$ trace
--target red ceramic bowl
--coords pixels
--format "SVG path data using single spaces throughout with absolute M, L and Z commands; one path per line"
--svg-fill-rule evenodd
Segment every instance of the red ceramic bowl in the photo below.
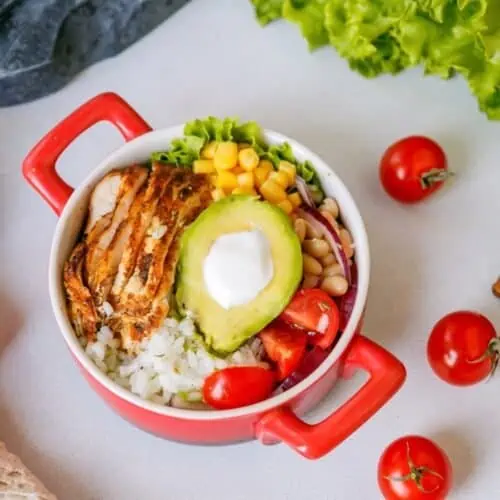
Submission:
M 393 355 L 359 333 L 367 297 L 370 264 L 367 237 L 361 216 L 351 196 L 342 182 L 320 158 L 292 139 L 271 131 L 264 131 L 268 143 L 288 141 L 299 161 L 310 160 L 316 168 L 327 194 L 336 198 L 342 210 L 344 221 L 351 232 L 355 244 L 358 273 L 358 293 L 351 317 L 340 340 L 325 361 L 308 377 L 290 390 L 257 404 L 242 408 L 220 411 L 197 411 L 172 408 L 145 401 L 119 386 L 104 375 L 85 354 L 76 337 L 67 315 L 62 279 L 63 266 L 75 243 L 86 214 L 89 196 L 95 184 L 110 170 L 146 160 L 153 151 L 165 149 L 173 138 L 182 135 L 183 126 L 154 131 L 128 104 L 115 94 L 105 93 L 87 102 L 61 122 L 36 145 L 23 162 L 23 172 L 26 179 L 60 217 L 55 231 L 50 258 L 49 283 L 52 306 L 62 334 L 76 362 L 93 389 L 119 414 L 142 429 L 171 440 L 200 444 L 223 444 L 257 438 L 265 444 L 284 442 L 307 458 L 318 458 L 328 453 L 355 431 L 385 404 L 404 383 L 405 368 Z M 102 161 L 79 187 L 73 189 L 60 178 L 55 168 L 58 157 L 84 130 L 101 121 L 109 121 L 123 134 L 126 143 Z M 368 372 L 369 378 L 356 394 L 320 423 L 311 426 L 299 418 L 324 398 L 338 379 L 345 377 L 358 368 Z

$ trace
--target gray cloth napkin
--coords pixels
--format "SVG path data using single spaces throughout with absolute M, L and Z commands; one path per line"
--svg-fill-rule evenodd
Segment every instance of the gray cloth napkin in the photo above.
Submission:
M 59 89 L 84 68 L 98 61 L 117 54 L 153 29 L 190 0 L 0 0 L 0 106 L 8 106 L 36 99 Z

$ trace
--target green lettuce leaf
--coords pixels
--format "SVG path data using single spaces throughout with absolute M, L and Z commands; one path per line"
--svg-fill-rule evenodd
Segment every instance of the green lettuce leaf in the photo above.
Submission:
M 324 25 L 324 8 L 328 0 L 284 0 L 282 10 L 282 14 L 284 18 L 298 25 L 303 36 L 306 40 L 311 51 L 328 44 L 329 40 L 327 32 Z
M 168 151 L 160 152 L 156 152 L 151 155 L 151 161 L 169 164 L 174 164 L 178 166 L 189 166 L 197 159 L 199 159 L 201 150 L 205 142 L 205 140 L 199 137 L 193 136 L 188 136 L 183 138 L 175 139 L 171 142 L 171 147 Z
M 282 11 L 284 0 L 251 0 L 254 7 L 256 16 L 259 23 L 264 26 L 282 17 Z

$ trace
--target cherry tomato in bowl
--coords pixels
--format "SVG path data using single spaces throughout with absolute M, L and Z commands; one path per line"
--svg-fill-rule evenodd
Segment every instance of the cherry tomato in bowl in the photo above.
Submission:
M 202 392 L 204 402 L 216 409 L 225 410 L 245 406 L 259 402 L 269 397 L 273 391 L 276 380 L 275 372 L 260 366 L 232 366 L 215 372 L 208 376 L 204 381 Z
M 437 444 L 426 438 L 419 436 L 406 436 L 396 440 L 385 449 L 379 461 L 378 468 L 378 481 L 379 487 L 384 496 L 385 500 L 445 500 L 452 486 L 452 468 L 448 456 Z
M 278 380 L 283 380 L 293 373 L 300 364 L 305 353 L 307 344 L 307 333 L 303 330 L 292 327 L 280 321 L 275 321 L 262 330 L 259 335 L 268 358 L 276 364 L 277 376 Z
M 323 349 L 327 349 L 334 343 L 339 331 L 340 316 L 338 307 L 334 300 L 325 292 L 319 289 L 301 289 L 295 295 L 280 317 L 282 321 L 288 324 L 305 330 L 312 333 L 309 337 L 309 343 L 317 346 Z
M 500 340 L 496 335 L 495 327 L 486 317 L 478 313 L 470 311 L 456 311 L 445 316 L 435 324 L 432 330 L 427 343 L 427 356 L 429 364 L 438 377 L 452 385 L 463 386 L 475 384 L 489 377 L 495 370 L 498 364 L 500 355 Z
M 435 141 L 423 136 L 410 136 L 396 142 L 387 149 L 381 159 L 379 173 L 382 186 L 389 195 L 396 200 L 403 203 L 415 203 L 428 197 L 442 186 L 444 182 L 453 174 L 448 171 L 447 161 L 444 151 Z

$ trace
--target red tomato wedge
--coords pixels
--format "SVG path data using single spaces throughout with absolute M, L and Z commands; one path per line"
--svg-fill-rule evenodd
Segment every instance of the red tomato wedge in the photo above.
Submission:
M 278 321 L 275 321 L 262 330 L 259 335 L 268 358 L 276 364 L 278 380 L 283 380 L 289 376 L 300 364 L 305 353 L 308 335 L 304 330 L 297 329 Z
M 309 337 L 309 342 L 323 349 L 328 349 L 333 343 L 337 336 L 339 329 L 339 311 L 337 306 L 333 299 L 325 292 L 319 289 L 302 289 L 297 292 L 290 303 L 280 316 L 281 320 L 288 324 L 315 333 Z
M 227 368 L 214 372 L 205 379 L 202 391 L 204 401 L 215 409 L 230 409 L 245 406 L 259 402 L 269 397 L 273 390 L 276 379 L 274 372 L 268 369 L 258 366 L 237 366 Z

